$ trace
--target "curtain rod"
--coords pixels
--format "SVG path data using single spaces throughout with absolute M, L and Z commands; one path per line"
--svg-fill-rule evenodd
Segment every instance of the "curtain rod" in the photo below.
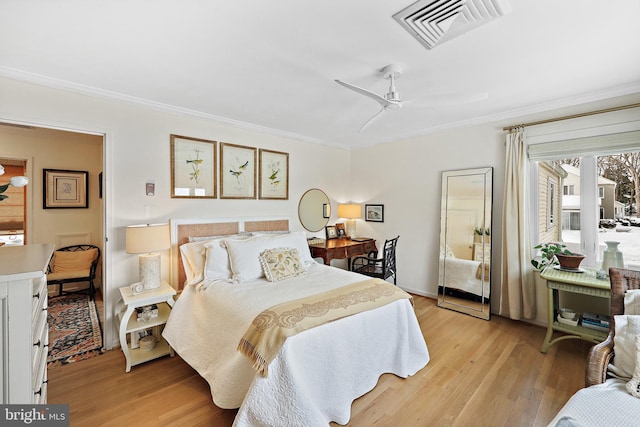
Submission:
M 632 104 L 604 109 L 588 112 L 565 116 L 549 119 L 515 125 L 504 127 L 502 131 L 510 131 L 519 127 L 526 127 L 549 123 L 559 121 L 583 117 L 605 113 L 640 107 L 640 103 Z

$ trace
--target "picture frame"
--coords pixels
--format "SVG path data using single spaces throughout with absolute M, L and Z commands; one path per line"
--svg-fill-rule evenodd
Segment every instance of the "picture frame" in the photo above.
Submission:
M 331 239 L 335 239 L 338 238 L 337 230 L 336 226 L 325 226 L 325 230 L 326 238 L 327 240 Z
M 323 203 L 323 218 L 330 218 L 331 212 L 331 205 L 328 203 Z
M 171 185 L 171 198 L 204 199 L 217 199 L 217 145 L 216 141 L 171 134 L 170 139 Z
M 68 208 L 88 208 L 88 175 L 88 171 L 63 170 L 55 169 L 43 169 L 43 209 Z
M 257 148 L 239 145 L 221 142 L 220 145 L 220 199 L 256 199 L 256 175 L 257 171 L 256 164 Z
M 337 237 L 340 238 L 346 238 L 346 231 L 345 224 L 343 223 L 336 223 L 335 225 L 337 233 Z
M 259 199 L 288 200 L 289 180 L 289 154 L 287 153 L 263 149 L 259 149 Z
M 365 204 L 365 221 L 374 222 L 384 222 L 384 204 Z

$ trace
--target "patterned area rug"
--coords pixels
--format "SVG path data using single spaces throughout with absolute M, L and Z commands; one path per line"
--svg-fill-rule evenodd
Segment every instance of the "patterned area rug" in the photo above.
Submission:
M 49 299 L 48 315 L 49 335 L 48 367 L 67 364 L 92 357 L 103 353 L 102 334 L 102 329 L 95 301 L 91 300 L 88 295 L 75 294 L 65 295 Z

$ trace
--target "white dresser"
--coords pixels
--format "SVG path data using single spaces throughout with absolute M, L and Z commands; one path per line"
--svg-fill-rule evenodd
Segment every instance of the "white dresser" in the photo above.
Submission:
M 46 269 L 54 249 L 52 244 L 0 247 L 0 385 L 0 404 L 39 404 L 46 403 L 48 338 Z

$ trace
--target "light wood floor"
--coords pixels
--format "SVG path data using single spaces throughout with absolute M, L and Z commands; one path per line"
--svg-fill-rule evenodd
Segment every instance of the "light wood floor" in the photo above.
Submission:
M 545 329 L 495 316 L 489 322 L 437 307 L 434 300 L 415 296 L 416 312 L 432 358 L 426 367 L 409 379 L 401 379 L 389 374 L 382 375 L 375 389 L 353 403 L 350 426 L 545 426 L 574 392 L 583 387 L 585 360 L 590 344 L 577 340 L 565 340 L 551 347 L 546 355 L 539 352 Z M 124 355 L 117 349 L 88 360 L 50 369 L 48 403 L 69 403 L 71 426 L 231 426 L 236 410 L 220 410 L 212 402 L 207 383 L 179 357 L 167 357 L 133 367 L 130 373 L 125 373 Z

